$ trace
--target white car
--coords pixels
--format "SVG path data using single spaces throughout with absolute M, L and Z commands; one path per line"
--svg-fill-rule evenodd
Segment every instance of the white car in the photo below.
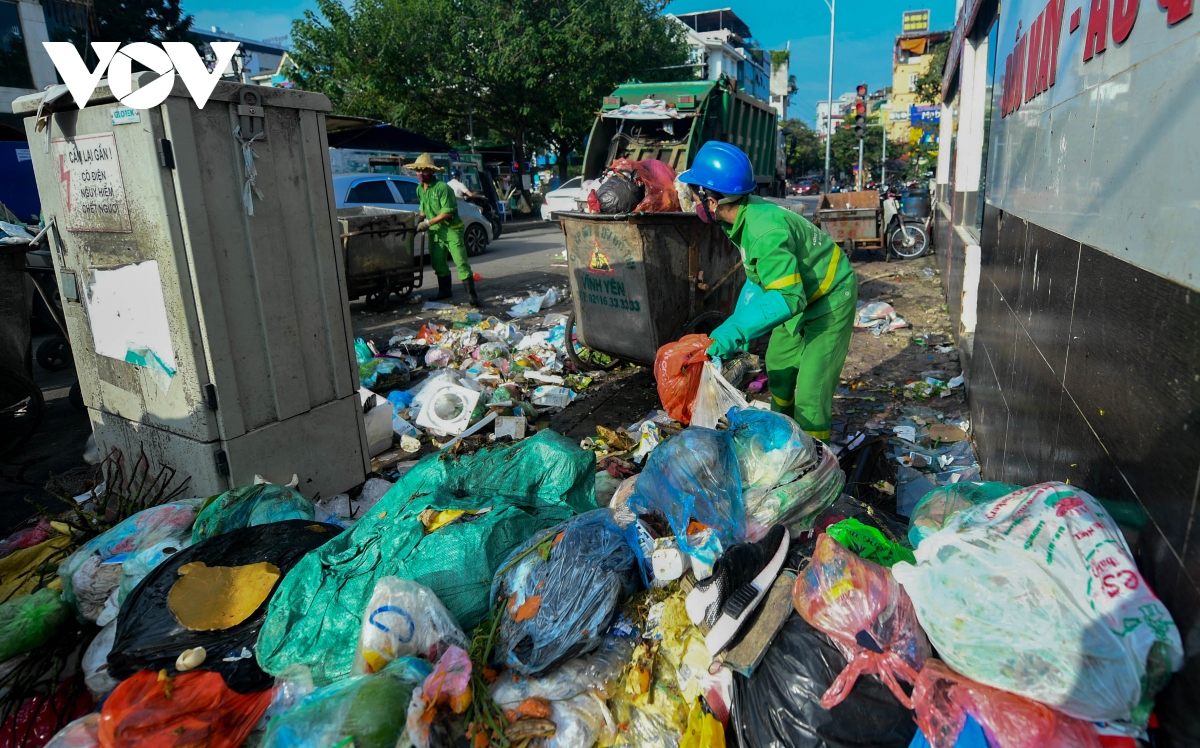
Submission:
M 417 179 L 403 175 L 354 173 L 335 175 L 333 181 L 337 209 L 360 207 L 381 207 L 417 212 L 419 208 Z M 474 256 L 484 252 L 492 238 L 492 226 L 473 204 L 461 200 L 457 202 L 459 214 L 465 225 L 465 242 L 469 255 Z M 426 241 L 425 235 L 419 235 L 418 241 Z M 415 247 L 414 251 L 421 253 L 421 247 Z
M 583 199 L 587 196 L 583 186 L 583 178 L 579 176 L 571 179 L 561 185 L 558 189 L 550 191 L 545 195 L 541 210 L 541 216 L 543 220 L 550 221 L 552 213 L 557 212 L 578 211 L 576 199 Z

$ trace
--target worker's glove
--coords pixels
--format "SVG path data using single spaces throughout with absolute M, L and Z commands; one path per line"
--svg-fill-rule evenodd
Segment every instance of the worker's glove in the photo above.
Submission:
M 791 318 L 793 314 L 784 297 L 778 290 L 767 291 L 748 281 L 742 289 L 734 314 L 709 335 L 714 341 L 708 352 L 710 356 L 726 359 L 735 352 L 745 350 L 750 341 L 769 332 L 779 325 Z
M 430 227 L 430 222 L 426 220 L 423 220 L 418 223 L 416 228 L 418 232 L 428 231 Z

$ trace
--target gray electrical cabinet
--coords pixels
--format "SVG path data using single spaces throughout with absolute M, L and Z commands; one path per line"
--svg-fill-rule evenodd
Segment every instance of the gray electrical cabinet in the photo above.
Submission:
M 117 447 L 131 460 L 143 449 L 151 461 L 190 477 L 192 495 L 209 495 L 252 482 L 256 474 L 278 484 L 299 476 L 299 490 L 309 497 L 334 495 L 362 482 L 369 465 L 328 153 L 324 114 L 330 107 L 327 97 L 315 93 L 221 82 L 201 110 L 178 78 L 170 95 L 157 107 L 133 110 L 119 103 L 103 80 L 81 111 L 61 87 L 15 100 L 13 110 L 24 115 L 44 216 L 55 223 L 48 233 L 81 389 L 102 455 Z M 134 91 L 156 79 L 152 72 L 133 75 Z

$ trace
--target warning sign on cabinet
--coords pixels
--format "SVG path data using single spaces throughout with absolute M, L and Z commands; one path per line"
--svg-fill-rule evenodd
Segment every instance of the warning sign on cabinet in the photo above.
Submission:
M 68 230 L 88 231 L 131 232 L 130 218 L 114 136 L 108 133 L 53 141 L 52 150 L 58 173 L 66 226 Z

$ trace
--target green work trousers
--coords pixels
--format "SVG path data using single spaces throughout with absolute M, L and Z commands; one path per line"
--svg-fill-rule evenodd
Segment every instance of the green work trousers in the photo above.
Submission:
M 832 401 L 849 348 L 857 304 L 857 285 L 851 275 L 850 298 L 822 316 L 812 319 L 802 319 L 793 332 L 786 329 L 793 326 L 788 323 L 777 326 L 772 333 L 766 355 L 768 387 L 772 397 L 772 410 L 791 416 L 808 434 L 825 441 L 829 441 L 832 422 Z M 840 288 L 830 292 L 844 293 Z
M 459 279 L 464 280 L 472 277 L 472 271 L 468 259 L 468 254 L 464 239 L 465 227 L 460 226 L 452 229 L 431 229 L 428 233 L 428 243 L 431 266 L 436 276 L 441 277 L 448 276 L 450 272 L 447 261 L 447 256 L 451 256 L 457 268 Z

